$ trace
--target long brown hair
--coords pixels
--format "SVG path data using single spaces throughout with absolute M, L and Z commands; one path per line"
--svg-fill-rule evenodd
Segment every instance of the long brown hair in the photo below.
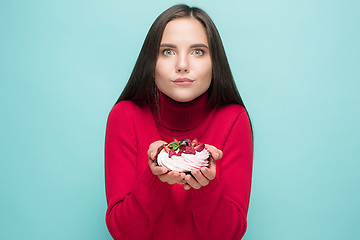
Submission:
M 212 64 L 212 80 L 208 92 L 209 100 L 208 102 L 210 109 L 218 104 L 223 105 L 233 103 L 241 105 L 245 107 L 238 91 L 232 75 L 222 42 L 216 26 L 206 12 L 196 7 L 192 7 L 182 4 L 171 7 L 158 16 L 152 25 L 147 35 L 135 65 L 128 82 L 116 103 L 125 100 L 141 101 L 145 100 L 150 104 L 154 99 L 156 92 L 154 91 L 155 87 L 154 74 L 160 45 L 164 29 L 169 21 L 179 18 L 194 18 L 203 24 L 208 38 Z

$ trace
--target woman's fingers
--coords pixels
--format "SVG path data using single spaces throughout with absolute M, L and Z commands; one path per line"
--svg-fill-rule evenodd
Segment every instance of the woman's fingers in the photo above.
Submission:
M 159 140 L 157 141 L 156 141 L 150 144 L 147 154 L 148 154 L 148 158 L 152 160 L 153 161 L 155 161 L 155 157 L 160 146 L 164 145 L 162 144 L 168 144 L 165 141 Z
M 209 179 L 204 175 L 203 174 L 203 173 L 198 170 L 195 170 L 191 171 L 191 173 L 195 179 L 201 186 L 205 186 L 209 184 Z
M 150 144 L 147 154 L 148 154 L 148 163 L 151 170 L 154 175 L 161 175 L 166 173 L 169 171 L 168 169 L 164 167 L 158 166 L 156 162 L 155 163 L 155 158 L 158 150 L 160 146 L 165 143 L 165 144 L 167 143 L 161 140 L 159 140 Z
M 189 186 L 195 189 L 198 189 L 209 184 L 209 182 L 215 178 L 216 176 L 216 167 L 215 160 L 213 160 L 211 156 L 210 159 L 210 163 L 209 167 L 204 167 L 199 170 L 193 170 L 191 171 L 191 175 L 187 175 L 185 178 L 186 181 Z M 184 187 L 185 190 L 188 190 L 186 184 Z
M 190 175 L 186 175 L 185 178 L 186 181 L 189 186 L 195 189 L 197 189 L 201 188 L 201 187 L 200 183 L 196 180 Z
M 155 158 L 161 146 L 167 142 L 161 140 L 157 141 L 156 141 L 151 144 L 150 145 L 147 153 L 148 155 L 148 163 L 151 170 L 153 174 L 158 176 L 161 181 L 166 182 L 172 185 L 173 184 L 177 183 L 181 184 L 185 184 L 187 182 L 183 179 L 185 178 L 185 173 L 181 173 L 178 171 L 171 171 L 169 170 L 165 167 L 160 166 L 156 163 Z
M 216 177 L 216 163 L 214 159 L 210 158 L 210 163 L 209 167 L 202 167 L 201 170 L 202 174 L 209 180 L 211 181 L 212 180 Z
M 183 184 L 185 183 L 184 178 L 185 178 L 185 174 L 179 172 L 175 170 L 158 176 L 161 181 L 166 182 L 172 185 L 173 184 L 177 183 L 179 184 Z
M 218 149 L 214 146 L 207 144 L 205 144 L 206 147 L 210 153 L 214 160 L 217 160 L 222 158 L 223 154 L 223 152 L 222 151 Z
M 161 175 L 167 173 L 169 170 L 167 168 L 159 166 L 153 161 L 150 158 L 149 161 L 149 166 L 151 170 L 154 175 Z

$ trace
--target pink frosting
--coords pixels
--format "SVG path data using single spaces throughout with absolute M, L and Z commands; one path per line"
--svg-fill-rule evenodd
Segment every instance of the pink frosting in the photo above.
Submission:
M 169 169 L 170 170 L 176 170 L 180 172 L 186 172 L 190 171 L 194 169 L 200 169 L 201 167 L 205 167 L 209 165 L 209 163 L 208 159 L 210 155 L 209 151 L 205 148 L 200 152 L 196 152 L 196 154 L 188 154 L 182 153 L 181 156 L 174 155 L 170 158 L 169 159 L 169 155 L 163 148 L 160 152 L 157 157 L 157 161 L 158 165 L 163 166 Z

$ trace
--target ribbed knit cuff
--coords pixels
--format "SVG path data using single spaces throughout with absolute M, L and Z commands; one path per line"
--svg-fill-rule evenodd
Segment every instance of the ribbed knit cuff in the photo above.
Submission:
M 217 177 L 216 179 L 211 180 L 207 186 L 204 186 L 199 189 L 193 189 L 193 188 L 189 190 L 189 194 L 191 198 L 195 200 L 196 199 L 203 200 L 204 198 L 209 199 L 207 198 L 212 198 L 213 196 L 220 195 L 222 191 L 221 184 Z
M 140 180 L 143 185 L 146 186 L 147 189 L 153 193 L 151 194 L 161 195 L 157 197 L 161 197 L 164 194 L 168 195 L 170 191 L 171 186 L 167 183 L 160 181 L 161 180 L 157 176 L 152 173 L 149 167 L 146 167 Z

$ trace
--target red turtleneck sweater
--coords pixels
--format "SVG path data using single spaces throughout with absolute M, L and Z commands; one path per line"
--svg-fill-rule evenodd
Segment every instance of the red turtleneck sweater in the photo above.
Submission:
M 105 144 L 105 169 L 106 191 L 108 207 L 106 215 L 107 226 L 114 239 L 138 240 L 145 239 L 185 239 L 189 240 L 196 239 L 241 239 L 246 230 L 246 219 L 250 195 L 252 164 L 252 141 L 250 123 L 245 109 L 238 105 L 229 105 L 206 111 L 207 93 L 189 103 L 183 103 L 177 102 L 160 93 L 160 110 L 154 113 L 146 103 L 138 104 L 131 101 L 123 101 L 115 105 L 109 115 L 107 124 Z M 153 175 L 148 165 L 147 151 L 151 143 L 160 139 L 169 142 L 174 138 L 181 139 L 192 139 L 197 138 L 201 141 L 215 146 L 223 151 L 223 158 L 217 161 L 217 169 L 216 178 L 206 186 L 199 189 L 184 190 L 182 185 L 170 185 L 159 180 L 157 176 Z

